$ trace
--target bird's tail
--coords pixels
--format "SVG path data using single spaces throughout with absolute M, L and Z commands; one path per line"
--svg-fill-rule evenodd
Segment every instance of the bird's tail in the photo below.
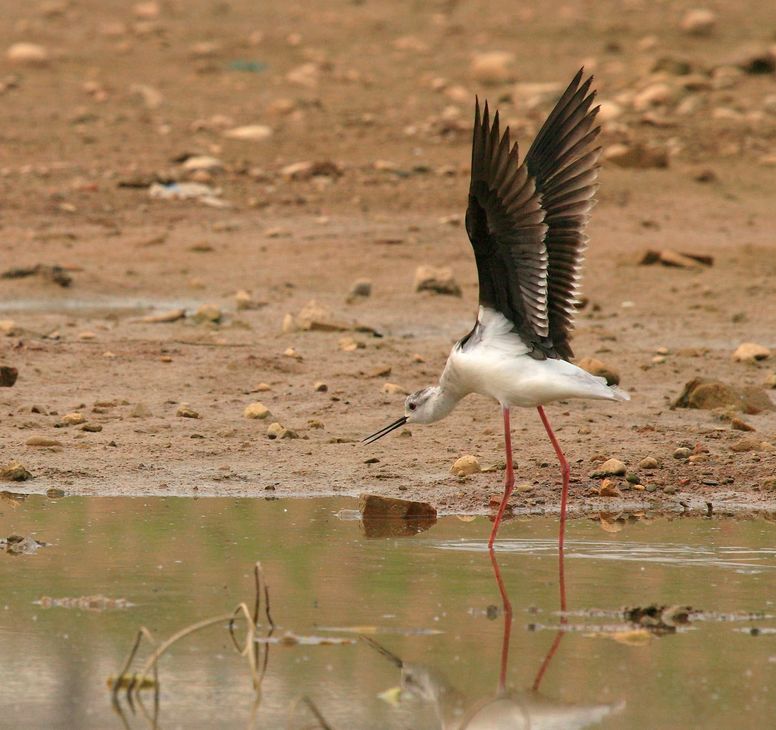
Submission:
M 609 386 L 609 389 L 612 395 L 614 400 L 623 401 L 630 401 L 631 397 L 629 393 L 623 390 L 616 386 Z

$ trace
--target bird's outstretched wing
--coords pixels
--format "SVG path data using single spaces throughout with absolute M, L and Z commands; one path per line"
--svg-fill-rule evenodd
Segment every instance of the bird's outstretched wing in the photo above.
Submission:
M 477 263 L 481 305 L 499 311 L 510 320 L 533 357 L 571 357 L 569 341 L 582 256 L 587 240 L 584 231 L 596 186 L 598 149 L 590 150 L 600 128 L 591 129 L 598 109 L 589 110 L 595 93 L 588 94 L 591 78 L 581 85 L 581 69 L 544 124 L 524 161 L 520 165 L 517 144 L 510 146 L 509 128 L 500 136 L 498 112 L 491 125 L 487 101 L 482 114 L 477 100 L 473 136 L 472 167 L 466 225 Z
M 599 107 L 591 108 L 596 92 L 590 90 L 592 75 L 582 84 L 583 69 L 579 70 L 538 133 L 525 158 L 529 174 L 534 179 L 545 214 L 544 221 L 548 228 L 545 239 L 548 256 L 547 293 L 550 328 L 549 335 L 557 355 L 565 359 L 574 356 L 569 343 L 574 316 L 583 259 L 588 240 L 585 231 L 597 188 L 598 164 L 601 148 L 593 146 L 600 132 L 600 126 L 593 126 Z

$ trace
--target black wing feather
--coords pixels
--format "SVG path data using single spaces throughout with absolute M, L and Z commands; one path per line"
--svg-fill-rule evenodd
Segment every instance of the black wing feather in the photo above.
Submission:
M 590 91 L 592 77 L 581 83 L 583 72 L 581 68 L 539 132 L 525 158 L 525 163 L 541 196 L 548 230 L 545 239 L 548 255 L 548 311 L 550 326 L 549 335 L 557 355 L 565 359 L 573 357 L 570 341 L 583 259 L 588 240 L 585 231 L 597 188 L 598 161 L 601 147 L 592 148 L 600 132 L 600 126 L 594 126 L 599 107 L 591 108 L 596 92 Z
M 542 358 L 548 345 L 549 325 L 547 302 L 547 271 L 548 259 L 544 239 L 547 229 L 536 185 L 525 164 L 519 165 L 517 144 L 510 146 L 509 128 L 500 137 L 498 112 L 491 123 L 487 101 L 482 114 L 477 100 L 472 147 L 472 170 L 466 221 L 467 232 L 473 245 L 478 271 L 481 305 L 498 310 L 508 318 L 527 345 Z
M 601 148 L 590 149 L 601 129 L 593 126 L 598 108 L 590 109 L 596 93 L 590 91 L 592 76 L 583 83 L 581 69 L 562 96 L 539 132 L 522 164 L 519 159 L 517 142 L 510 147 L 509 128 L 500 134 L 498 112 L 491 123 L 487 101 L 481 116 L 478 99 L 476 104 L 472 150 L 472 168 L 466 224 L 477 262 L 481 306 L 494 308 L 508 318 L 535 358 L 556 357 L 569 358 L 573 355 L 569 343 L 582 259 L 587 240 L 584 232 L 597 186 L 597 163 Z

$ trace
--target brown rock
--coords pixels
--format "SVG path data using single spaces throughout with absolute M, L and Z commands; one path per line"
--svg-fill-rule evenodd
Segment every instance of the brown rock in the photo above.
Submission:
M 18 370 L 14 367 L 2 365 L 0 368 L 0 387 L 12 387 L 16 382 L 18 375 Z
M 515 57 L 513 53 L 506 51 L 489 51 L 473 54 L 471 65 L 471 73 L 475 80 L 481 83 L 494 85 L 515 80 Z
M 628 145 L 621 143 L 616 143 L 609 146 L 604 152 L 604 159 L 623 168 L 635 168 L 639 169 L 656 168 L 667 168 L 669 164 L 669 157 L 666 149 L 638 144 Z
M 286 428 L 277 422 L 272 422 L 267 429 L 267 437 L 272 440 L 279 439 L 296 439 L 300 437 L 297 432 L 291 429 Z
M 766 359 L 771 356 L 771 352 L 767 347 L 751 342 L 741 343 L 732 356 L 735 361 L 742 362 L 752 362 Z
M 63 443 L 58 440 L 40 436 L 34 436 L 27 439 L 25 443 L 27 446 L 36 447 L 61 447 Z
M 755 437 L 744 437 L 730 446 L 731 450 L 739 453 L 755 451 L 756 452 L 773 450 L 774 447 L 768 442 L 760 440 Z
M 620 382 L 620 374 L 616 369 L 596 358 L 589 357 L 579 359 L 576 364 L 584 370 L 596 376 L 605 378 L 608 385 L 618 385 Z
M 301 161 L 287 165 L 280 170 L 281 175 L 288 180 L 294 180 L 298 181 L 311 179 L 313 177 L 324 177 L 337 178 L 343 175 L 342 167 L 333 161 Z
M 730 420 L 732 430 L 737 430 L 749 432 L 755 431 L 756 429 L 748 423 L 742 419 L 735 417 Z
M 211 304 L 202 304 L 196 311 L 193 318 L 198 322 L 208 322 L 216 324 L 220 322 L 222 318 L 222 311 L 217 305 Z
M 680 268 L 700 268 L 700 262 L 692 257 L 669 249 L 665 249 L 659 253 L 659 260 L 663 265 Z
M 175 412 L 177 417 L 191 418 L 196 419 L 200 418 L 200 414 L 192 408 L 188 404 L 182 403 Z
M 383 392 L 390 395 L 408 395 L 408 391 L 400 385 L 394 383 L 386 382 L 383 386 Z
M 715 12 L 711 10 L 703 8 L 689 9 L 682 18 L 679 24 L 680 29 L 687 34 L 697 36 L 708 36 L 712 34 L 715 28 L 717 21 L 717 16 Z
M 460 287 L 454 278 L 452 271 L 449 267 L 438 268 L 429 266 L 419 266 L 416 271 L 414 287 L 416 291 L 430 291 L 441 294 L 457 296 L 460 297 L 462 294 Z
M 172 310 L 146 316 L 141 320 L 145 323 L 167 323 L 176 321 L 184 318 L 186 314 L 185 309 L 181 308 L 177 308 Z
M 5 55 L 8 61 L 14 64 L 30 66 L 44 66 L 49 63 L 50 58 L 49 54 L 45 47 L 40 45 L 26 42 L 19 42 L 10 46 L 7 50 Z
M 653 457 L 644 457 L 639 463 L 639 468 L 649 470 L 658 469 L 659 465 L 658 461 Z
M 609 476 L 621 476 L 626 474 L 626 465 L 621 461 L 615 458 L 611 458 L 602 463 L 590 476 L 594 478 Z
M 673 404 L 673 407 L 706 409 L 723 408 L 731 408 L 749 414 L 754 414 L 768 410 L 774 410 L 774 406 L 764 389 L 754 386 L 748 386 L 738 389 L 720 382 L 703 378 L 696 378 L 685 384 L 683 391 Z
M 0 478 L 11 481 L 25 481 L 32 478 L 31 474 L 20 462 L 13 461 L 1 467 L 0 468 Z
M 73 412 L 66 414 L 62 417 L 61 422 L 65 425 L 78 425 L 83 423 L 86 421 L 86 417 L 82 414 L 78 412 Z
M 599 495 L 603 497 L 621 497 L 622 495 L 616 483 L 612 480 L 604 479 L 600 487 L 599 491 Z
M 464 455 L 455 461 L 450 470 L 454 475 L 459 477 L 466 476 L 480 472 L 481 468 L 479 461 L 472 455 Z
M 233 128 L 228 130 L 223 133 L 226 138 L 235 140 L 246 141 L 264 141 L 268 139 L 272 136 L 273 132 L 272 128 L 268 126 L 255 124 L 257 125 L 249 125 Z
M 250 419 L 266 419 L 271 415 L 270 411 L 266 406 L 259 402 L 255 402 L 248 405 L 244 410 L 244 417 Z
M 367 537 L 404 536 L 409 536 L 430 528 L 436 523 L 437 514 L 435 508 L 428 503 L 411 501 L 375 495 L 362 494 L 359 498 L 359 509 L 362 517 L 361 524 Z
M 636 111 L 644 111 L 653 107 L 669 104 L 675 98 L 676 92 L 674 88 L 664 83 L 656 83 L 648 86 L 637 94 L 633 99 L 633 106 Z

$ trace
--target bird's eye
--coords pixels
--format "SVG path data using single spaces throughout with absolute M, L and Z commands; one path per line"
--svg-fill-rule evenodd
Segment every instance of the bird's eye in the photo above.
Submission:
M 417 406 L 415 403 L 410 403 L 408 407 L 410 408 L 408 409 L 412 411 L 416 410 Z

